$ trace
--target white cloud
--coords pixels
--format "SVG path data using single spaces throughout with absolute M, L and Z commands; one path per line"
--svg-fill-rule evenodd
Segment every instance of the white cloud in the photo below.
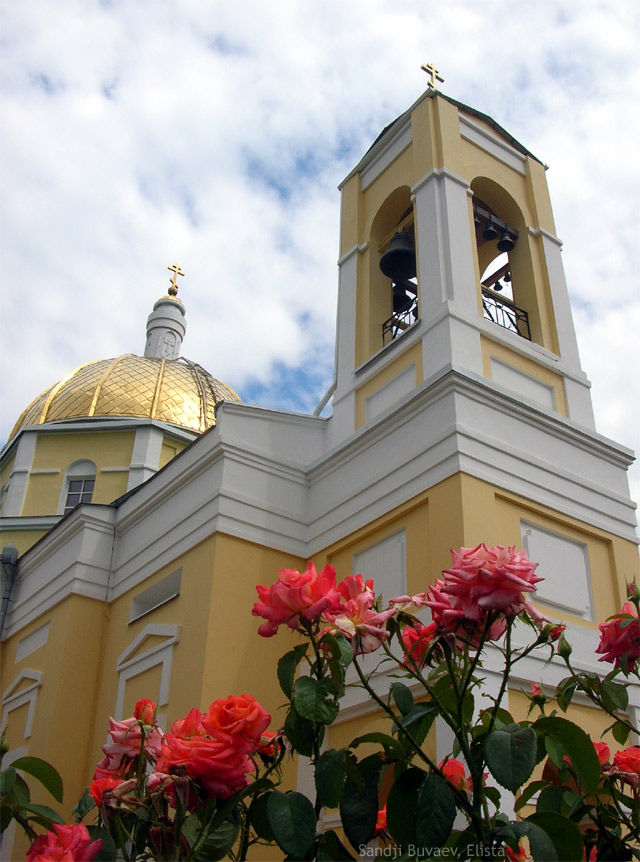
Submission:
M 54 4 L 27 0 L 3 6 L 2 139 L 3 200 L 4 368 L 24 356 L 16 374 L 5 375 L 0 437 L 4 439 L 18 413 L 37 393 L 81 361 L 143 350 L 145 317 L 167 284 L 166 265 L 178 259 L 187 273 L 181 291 L 189 317 L 184 352 L 241 391 L 259 382 L 273 393 L 284 367 L 319 368 L 332 377 L 339 197 L 335 187 L 383 127 L 416 99 L 427 83 L 419 64 L 432 59 L 442 68 L 446 93 L 489 114 L 551 167 L 548 175 L 585 369 L 591 378 L 599 430 L 628 445 L 638 446 L 634 409 L 639 400 L 637 326 L 639 321 L 638 160 L 640 77 L 637 61 L 640 9 L 635 0 L 543 0 L 537 3 L 410 0 L 400 5 L 389 0 L 281 0 L 277 3 L 126 0 L 59 0 Z M 640 497 L 640 470 L 633 468 L 633 494 Z M 297 403 L 309 406 L 309 393 L 300 391 Z

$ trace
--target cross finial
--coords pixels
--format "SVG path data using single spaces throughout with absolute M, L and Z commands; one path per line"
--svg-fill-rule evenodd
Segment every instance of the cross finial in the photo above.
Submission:
M 439 74 L 439 72 L 433 63 L 430 63 L 421 65 L 421 69 L 427 73 L 430 77 L 428 84 L 429 88 L 436 90 L 437 88 L 437 82 L 444 82 L 444 78 Z
M 183 276 L 185 273 L 177 263 L 172 265 L 168 266 L 168 270 L 174 273 L 172 278 L 170 281 L 170 286 L 168 292 L 170 296 L 175 296 L 178 290 L 177 277 L 178 275 Z

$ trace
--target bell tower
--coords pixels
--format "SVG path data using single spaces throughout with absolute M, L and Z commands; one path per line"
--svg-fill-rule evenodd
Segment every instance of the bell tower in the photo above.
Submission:
M 522 400 L 594 431 L 589 383 L 581 367 L 561 257 L 561 243 L 556 235 L 543 163 L 489 117 L 435 90 L 435 82 L 412 106 L 385 129 L 342 184 L 340 269 L 334 405 L 335 434 L 342 438 L 367 424 L 396 402 L 451 369 L 504 390 Z

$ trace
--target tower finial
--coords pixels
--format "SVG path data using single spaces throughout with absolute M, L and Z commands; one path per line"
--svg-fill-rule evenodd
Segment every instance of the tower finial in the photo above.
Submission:
M 172 278 L 170 281 L 170 286 L 167 293 L 171 296 L 176 296 L 178 291 L 177 276 L 183 276 L 186 274 L 176 262 L 175 264 L 168 266 L 168 270 L 174 273 Z
M 433 63 L 429 63 L 421 65 L 421 70 L 425 71 L 430 77 L 430 79 L 428 83 L 428 87 L 434 90 L 438 89 L 437 88 L 437 82 L 444 82 L 444 78 L 442 77 L 437 69 Z

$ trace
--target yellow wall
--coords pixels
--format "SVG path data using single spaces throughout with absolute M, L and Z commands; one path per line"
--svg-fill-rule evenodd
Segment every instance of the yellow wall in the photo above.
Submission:
M 421 344 L 417 343 L 410 348 L 406 350 L 392 362 L 387 365 L 376 375 L 370 379 L 356 391 L 356 428 L 362 427 L 365 423 L 366 403 L 367 398 L 399 374 L 414 363 L 415 369 L 415 385 L 418 386 L 423 381 L 423 373 Z
M 562 415 L 567 416 L 567 410 L 564 383 L 562 376 L 502 345 L 482 337 L 481 342 L 484 375 L 492 380 L 491 359 L 494 358 L 515 369 L 537 379 L 547 386 L 552 387 L 555 398 L 555 410 Z
M 50 473 L 31 475 L 23 508 L 22 515 L 49 515 L 57 513 L 61 490 L 66 470 L 73 462 L 86 459 L 94 462 L 97 469 L 95 487 L 92 502 L 109 503 L 126 491 L 134 434 L 132 430 L 118 432 L 105 431 L 56 434 L 42 433 L 38 435 L 32 470 L 59 470 L 57 474 Z M 100 472 L 106 468 L 123 468 L 121 472 Z
M 45 529 L 40 530 L 32 529 L 27 530 L 19 529 L 10 529 L 6 530 L 0 530 L 0 548 L 3 548 L 11 543 L 15 545 L 19 555 L 24 553 L 47 532 Z
M 186 447 L 187 443 L 168 437 L 163 438 L 159 464 L 159 469 L 163 467 Z

